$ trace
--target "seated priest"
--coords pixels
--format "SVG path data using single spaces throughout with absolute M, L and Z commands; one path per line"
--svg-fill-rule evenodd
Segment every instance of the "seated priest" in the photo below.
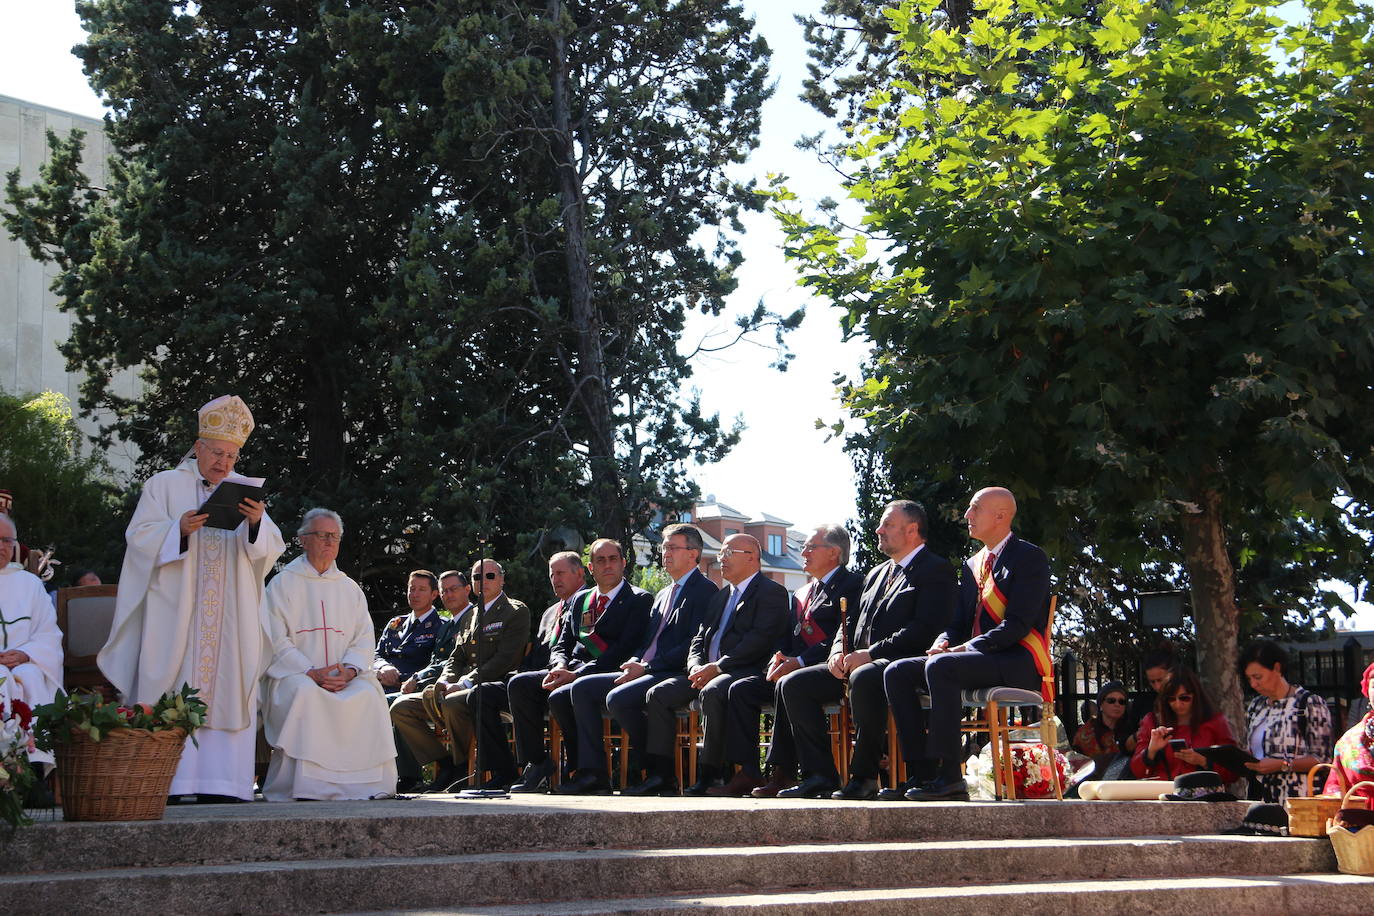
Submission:
M 393 792 L 397 781 L 394 744 L 385 696 L 373 668 L 372 624 L 361 588 L 334 565 L 343 532 L 342 519 L 333 511 L 318 508 L 307 511 L 297 535 L 306 553 L 290 563 L 266 587 L 272 654 L 264 685 L 263 717 L 266 737 L 273 751 L 262 795 L 269 801 L 362 799 Z
M 0 567 L 0 696 L 22 700 L 32 708 L 51 702 L 62 684 L 63 662 L 62 637 L 56 621 L 56 613 L 46 594 L 41 580 L 14 561 Z M 8 516 L 0 514 L 0 557 L 11 557 L 17 545 L 17 528 Z M 30 762 L 52 764 L 53 759 L 50 751 L 36 750 L 28 754 Z

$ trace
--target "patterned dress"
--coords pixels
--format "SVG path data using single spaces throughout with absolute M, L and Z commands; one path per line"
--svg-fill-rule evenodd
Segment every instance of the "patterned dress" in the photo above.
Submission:
M 1333 736 L 1331 717 L 1325 699 L 1298 686 L 1291 695 L 1276 700 L 1260 695 L 1252 699 L 1247 706 L 1247 747 L 1254 756 L 1289 761 L 1309 755 L 1323 761 L 1330 759 Z M 1305 790 L 1306 773 L 1282 771 L 1253 777 L 1261 798 L 1265 803 L 1281 803 L 1290 796 L 1302 796 Z

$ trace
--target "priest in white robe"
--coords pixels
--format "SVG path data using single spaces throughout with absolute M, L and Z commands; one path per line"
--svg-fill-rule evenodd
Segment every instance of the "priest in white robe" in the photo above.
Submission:
M 63 666 L 62 636 L 57 624 L 56 613 L 39 578 L 15 562 L 0 567 L 0 680 L 0 696 L 21 699 L 32 708 L 51 702 L 62 684 Z M 10 557 L 17 542 L 17 528 L 8 516 L 0 515 L 0 556 Z M 52 753 L 40 749 L 29 754 L 30 762 L 53 764 Z
M 213 400 L 199 412 L 199 435 L 191 454 L 175 468 L 148 479 L 126 534 L 127 543 L 110 637 L 98 657 L 99 667 L 129 702 L 151 703 L 188 682 L 208 705 L 207 723 L 186 746 L 170 789 L 172 797 L 194 795 L 203 803 L 252 799 L 259 681 L 267 660 L 267 631 L 263 579 L 285 547 L 281 533 L 259 500 L 245 499 L 237 505 L 243 520 L 233 531 L 205 525 L 209 516 L 196 511 L 222 481 L 246 481 L 232 471 L 254 423 L 246 404 L 234 395 Z
M 342 518 L 330 510 L 315 508 L 306 513 L 297 535 L 306 553 L 289 564 L 269 584 L 266 591 L 273 653 L 264 684 L 263 725 L 273 753 L 262 795 L 269 801 L 362 799 L 393 793 L 396 783 L 395 749 L 385 693 L 373 669 L 373 626 L 361 588 L 334 565 L 343 532 Z

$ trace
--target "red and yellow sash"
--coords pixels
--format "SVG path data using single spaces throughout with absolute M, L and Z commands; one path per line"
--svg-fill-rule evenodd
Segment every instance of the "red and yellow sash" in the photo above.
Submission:
M 1042 694 L 1047 702 L 1053 702 L 1055 694 L 1055 680 L 1048 636 L 1045 632 L 1033 627 L 1019 642 L 1031 653 L 1036 667 L 1042 678 Z M 979 570 L 980 608 L 995 620 L 995 625 L 1000 625 L 1004 618 L 1008 602 L 991 573 L 984 575 L 980 572 L 984 568 L 987 549 L 983 548 L 975 557 L 972 564 L 975 570 Z M 975 618 L 975 633 L 978 628 Z

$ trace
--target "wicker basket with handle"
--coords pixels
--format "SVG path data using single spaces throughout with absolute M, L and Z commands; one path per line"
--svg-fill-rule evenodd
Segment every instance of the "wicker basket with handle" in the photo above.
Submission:
M 59 783 L 64 819 L 99 821 L 122 820 L 157 820 L 163 817 L 169 788 L 180 759 L 187 733 L 181 728 L 156 731 L 124 728 L 112 730 L 97 743 L 81 732 L 72 732 L 69 740 L 57 748 Z
M 1315 788 L 1315 775 L 1321 770 L 1333 768 L 1331 763 L 1323 763 L 1310 768 L 1306 776 L 1307 794 L 1301 797 L 1290 796 L 1285 802 L 1289 818 L 1289 835 L 1320 838 L 1326 836 L 1327 821 L 1342 807 L 1342 794 L 1330 795 L 1318 794 Z M 1339 770 L 1332 770 L 1336 773 L 1343 794 L 1346 787 Z
M 1328 822 L 1327 833 L 1331 840 L 1337 859 L 1338 868 L 1342 873 L 1358 875 L 1374 875 L 1374 825 L 1353 830 L 1337 824 L 1333 821 Z M 1341 804 L 1342 811 L 1350 806 L 1351 796 L 1358 790 L 1365 787 L 1374 788 L 1374 782 L 1364 781 L 1357 783 L 1344 793 Z M 1369 799 L 1360 798 L 1367 808 Z

